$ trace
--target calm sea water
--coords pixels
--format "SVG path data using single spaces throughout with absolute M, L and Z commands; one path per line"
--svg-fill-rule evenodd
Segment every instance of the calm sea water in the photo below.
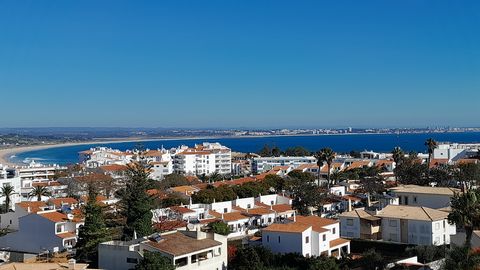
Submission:
M 141 143 L 145 148 L 154 149 L 162 147 L 169 148 L 178 146 L 183 144 L 192 146 L 196 143 L 209 142 L 218 142 L 229 147 L 234 151 L 243 152 L 256 152 L 266 144 L 277 146 L 282 149 L 295 146 L 302 146 L 312 151 L 318 150 L 324 147 L 329 147 L 338 152 L 348 152 L 352 150 L 360 151 L 365 150 L 382 151 L 386 152 L 398 146 L 407 151 L 425 152 L 425 148 L 424 143 L 427 138 L 433 138 L 438 141 L 447 142 L 462 142 L 467 143 L 480 142 L 480 132 L 472 132 L 470 133 L 444 133 L 422 134 L 377 134 L 347 135 L 309 136 L 292 136 L 270 137 L 240 138 L 194 139 L 184 139 L 153 141 L 145 141 Z M 106 146 L 117 149 L 123 150 L 132 149 L 140 143 L 137 142 L 126 142 L 124 143 L 96 144 L 64 147 L 47 149 L 20 153 L 17 156 L 10 158 L 14 161 L 28 161 L 33 159 L 39 162 L 47 164 L 68 164 L 78 162 L 78 152 L 88 149 L 95 146 Z

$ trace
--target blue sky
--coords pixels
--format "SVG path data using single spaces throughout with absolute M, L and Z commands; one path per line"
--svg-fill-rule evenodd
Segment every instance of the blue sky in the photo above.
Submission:
M 447 125 L 458 126 L 479 126 L 480 72 L 480 1 L 405 0 L 393 1 L 264 1 L 258 0 L 180 1 L 12 1 L 0 1 L 0 127 L 58 126 L 193 127 L 304 127 L 421 126 Z

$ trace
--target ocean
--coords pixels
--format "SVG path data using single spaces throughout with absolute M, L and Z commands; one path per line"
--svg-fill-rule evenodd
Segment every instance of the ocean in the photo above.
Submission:
M 298 146 L 302 146 L 311 151 L 316 151 L 324 147 L 329 147 L 338 152 L 342 152 L 370 150 L 382 152 L 390 152 L 395 146 L 399 146 L 406 151 L 410 151 L 425 152 L 425 148 L 424 143 L 427 138 L 432 138 L 440 142 L 450 142 L 469 143 L 480 142 L 480 132 L 471 132 L 467 133 L 439 133 L 417 134 L 357 134 L 335 135 L 303 136 L 250 137 L 223 138 L 203 139 L 175 139 L 135 142 L 126 142 L 103 144 L 98 144 L 70 146 L 46 149 L 20 153 L 10 159 L 15 162 L 28 162 L 32 160 L 45 164 L 57 164 L 64 165 L 78 162 L 78 152 L 88 149 L 95 146 L 107 146 L 116 149 L 124 150 L 132 149 L 140 143 L 144 148 L 155 149 L 162 147 L 167 148 L 175 147 L 183 144 L 192 146 L 199 143 L 206 142 L 218 142 L 238 152 L 257 152 L 266 144 L 273 146 L 277 146 L 283 150 L 288 147 Z

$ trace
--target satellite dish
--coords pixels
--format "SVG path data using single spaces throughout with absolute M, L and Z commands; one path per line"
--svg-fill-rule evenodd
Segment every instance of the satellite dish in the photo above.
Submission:
M 74 216 L 74 215 L 70 213 L 66 215 L 68 216 L 67 217 L 69 220 L 73 220 Z
M 194 230 L 195 226 L 194 225 L 189 223 L 188 225 L 187 223 L 187 229 L 191 231 L 192 230 Z

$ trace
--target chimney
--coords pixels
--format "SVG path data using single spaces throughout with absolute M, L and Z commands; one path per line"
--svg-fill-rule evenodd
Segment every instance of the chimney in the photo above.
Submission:
M 72 259 L 68 260 L 68 269 L 74 270 L 75 268 L 76 270 L 76 261 L 75 259 Z
M 370 195 L 371 194 L 367 193 L 367 206 L 370 207 L 371 205 Z
M 31 209 L 29 205 L 27 208 L 27 212 L 30 213 L 31 213 Z
M 293 215 L 293 221 L 296 222 L 296 212 L 294 212 Z
M 352 203 L 350 197 L 348 200 L 348 212 L 352 211 Z

